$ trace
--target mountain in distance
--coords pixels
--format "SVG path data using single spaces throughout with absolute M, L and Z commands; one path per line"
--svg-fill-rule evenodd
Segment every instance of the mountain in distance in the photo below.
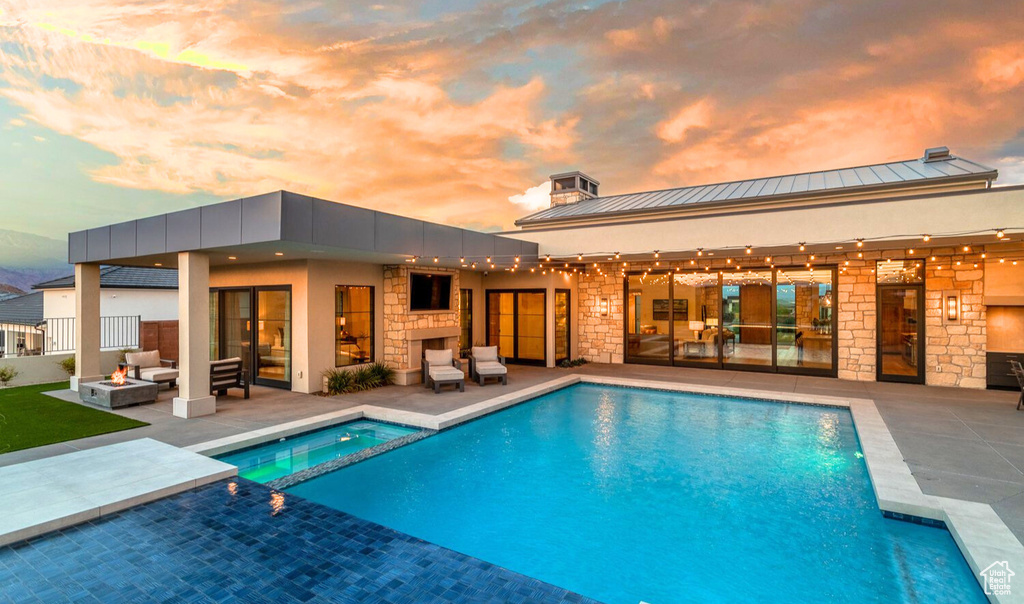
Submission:
M 67 275 L 73 273 L 73 267 L 67 263 L 67 244 L 63 241 L 17 231 L 0 229 L 0 291 L 4 291 L 4 285 L 26 292 L 31 290 L 33 284 Z

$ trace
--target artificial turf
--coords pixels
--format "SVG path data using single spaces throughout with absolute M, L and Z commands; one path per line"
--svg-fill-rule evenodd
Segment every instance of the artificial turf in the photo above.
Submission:
M 44 392 L 69 388 L 68 382 L 53 383 L 0 389 L 0 454 L 45 445 L 144 426 L 146 423 L 45 395 Z

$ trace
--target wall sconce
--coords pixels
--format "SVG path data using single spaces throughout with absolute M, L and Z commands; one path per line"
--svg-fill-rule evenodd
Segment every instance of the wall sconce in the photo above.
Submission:
M 960 311 L 959 295 L 955 294 L 947 294 L 945 297 L 945 315 L 946 321 L 951 323 L 959 321 Z
M 606 296 L 599 299 L 599 310 L 600 316 L 604 317 L 608 316 L 609 312 L 609 300 Z

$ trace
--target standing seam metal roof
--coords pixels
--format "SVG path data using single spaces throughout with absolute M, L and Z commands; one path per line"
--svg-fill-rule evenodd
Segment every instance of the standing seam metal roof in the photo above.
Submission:
M 623 214 L 717 202 L 736 202 L 800 194 L 854 192 L 859 188 L 895 186 L 971 176 L 995 178 L 996 170 L 958 156 L 943 160 L 927 162 L 917 159 L 854 167 L 744 180 L 602 197 L 544 209 L 515 221 L 517 225 L 554 220 L 614 214 Z

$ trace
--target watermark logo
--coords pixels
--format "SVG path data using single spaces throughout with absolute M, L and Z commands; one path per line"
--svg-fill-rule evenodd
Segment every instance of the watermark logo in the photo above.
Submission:
M 1010 569 L 1007 561 L 1000 561 L 992 564 L 979 573 L 984 579 L 984 591 L 986 595 L 1006 596 L 1011 594 L 1010 578 L 1016 574 Z

